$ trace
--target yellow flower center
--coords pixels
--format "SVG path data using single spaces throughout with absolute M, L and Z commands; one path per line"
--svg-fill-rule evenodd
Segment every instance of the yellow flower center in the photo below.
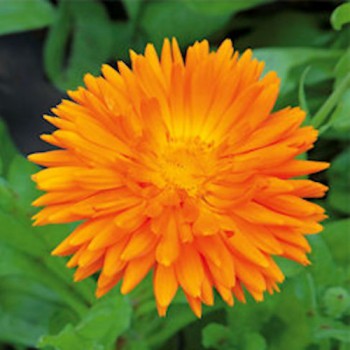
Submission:
M 213 145 L 205 143 L 197 137 L 189 140 L 171 140 L 166 148 L 161 153 L 159 160 L 160 175 L 162 184 L 161 187 L 186 191 L 188 195 L 192 197 L 200 194 L 200 191 L 203 184 L 208 178 L 212 169 L 211 165 L 213 164 L 214 158 Z

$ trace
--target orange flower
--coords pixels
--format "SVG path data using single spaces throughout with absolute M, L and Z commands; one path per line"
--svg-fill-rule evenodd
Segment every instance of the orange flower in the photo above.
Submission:
M 300 127 L 306 114 L 299 108 L 286 108 L 272 113 L 279 89 L 279 79 L 274 71 L 261 78 L 264 63 L 252 58 L 252 52 L 248 49 L 239 58 L 230 40 L 225 40 L 215 53 L 210 51 L 206 40 L 189 47 L 184 61 L 176 41 L 165 40 L 159 60 L 153 45 L 147 45 L 144 56 L 131 52 L 132 69 L 118 61 L 118 71 L 107 65 L 102 66 L 103 77 L 84 76 L 86 87 L 68 93 L 74 102 L 66 100 L 52 110 L 56 117 L 45 116 L 58 130 L 49 135 L 43 135 L 42 139 L 62 149 L 30 155 L 29 160 L 47 167 L 33 176 L 39 189 L 48 192 L 34 202 L 34 206 L 47 206 L 35 216 L 35 225 L 84 221 L 53 251 L 54 255 L 73 255 L 66 266 L 77 267 L 74 280 L 79 281 L 99 271 L 96 295 L 100 298 L 121 280 L 121 293 L 128 294 L 152 269 L 154 280 L 154 292 L 159 314 L 164 315 L 179 287 L 183 290 L 194 313 L 200 317 L 202 304 L 213 305 L 213 287 L 229 305 L 233 305 L 234 297 L 245 302 L 244 288 L 259 302 L 265 291 L 272 293 L 285 278 L 271 256 L 284 256 L 307 266 L 310 247 L 304 235 L 320 232 L 323 228 L 318 222 L 325 218 L 323 208 L 302 198 L 322 197 L 327 187 L 309 180 L 290 178 L 319 171 L 329 167 L 327 163 L 294 159 L 300 154 L 312 148 L 318 133 L 312 126 Z

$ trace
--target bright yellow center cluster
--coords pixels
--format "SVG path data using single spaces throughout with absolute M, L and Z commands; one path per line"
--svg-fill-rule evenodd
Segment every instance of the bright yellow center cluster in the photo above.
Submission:
M 161 187 L 164 188 L 184 190 L 189 196 L 194 197 L 199 196 L 203 185 L 209 176 L 210 167 L 209 164 L 213 164 L 214 158 L 213 145 L 205 143 L 198 137 L 188 140 L 170 140 L 166 148 L 164 149 L 159 158 L 159 165 L 162 181 Z

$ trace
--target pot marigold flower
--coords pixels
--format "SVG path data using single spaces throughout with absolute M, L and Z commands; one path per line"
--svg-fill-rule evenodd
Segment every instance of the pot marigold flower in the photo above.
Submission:
M 159 314 L 164 316 L 179 287 L 183 290 L 194 313 L 200 317 L 202 304 L 213 305 L 213 287 L 228 305 L 233 305 L 235 299 L 245 302 L 244 289 L 260 302 L 265 291 L 272 293 L 285 278 L 272 256 L 282 256 L 307 266 L 310 247 L 304 236 L 320 232 L 323 228 L 318 222 L 326 217 L 322 208 L 304 199 L 324 196 L 327 186 L 305 179 L 290 179 L 328 168 L 328 163 L 295 159 L 299 155 L 312 148 L 318 133 L 312 126 L 300 127 L 306 114 L 299 108 L 287 108 L 272 112 L 279 90 L 279 79 L 274 71 L 262 76 L 264 63 L 252 58 L 251 49 L 240 55 L 234 51 L 230 40 L 225 40 L 215 52 L 210 52 L 208 42 L 204 40 L 189 47 L 184 60 L 175 39 L 171 41 L 165 39 L 159 59 L 153 45 L 147 45 L 144 56 L 131 52 L 132 69 L 118 61 L 118 71 L 104 64 L 101 77 L 85 76 L 86 87 L 68 92 L 72 100 L 65 100 L 52 110 L 56 117 L 48 116 L 43 117 L 59 129 L 48 135 L 42 135 L 42 139 L 60 149 L 29 155 L 30 160 L 47 168 L 32 176 L 39 189 L 47 192 L 34 202 L 34 206 L 46 206 L 34 217 L 36 225 L 83 221 L 51 254 L 63 256 L 73 255 L 66 266 L 77 267 L 74 280 L 79 281 L 99 271 L 96 294 L 99 298 L 121 281 L 121 294 L 129 293 L 152 269 L 155 298 Z

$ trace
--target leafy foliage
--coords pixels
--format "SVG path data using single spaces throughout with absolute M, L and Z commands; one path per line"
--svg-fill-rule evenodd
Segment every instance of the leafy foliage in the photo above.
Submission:
M 348 4 L 343 4 L 337 8 L 333 13 L 331 17 L 331 22 L 332 24 L 334 29 L 339 30 L 341 29 L 343 25 L 350 22 L 350 5 Z
M 11 1 L 0 1 L 0 35 L 48 27 L 45 37 L 44 64 L 48 78 L 62 90 L 79 85 L 85 72 L 98 73 L 101 63 L 114 59 L 128 60 L 128 49 L 142 50 L 148 40 L 160 45 L 164 36 L 176 36 L 183 48 L 195 40 L 208 37 L 213 47 L 226 36 L 232 36 L 238 50 L 253 46 L 255 57 L 266 61 L 266 70 L 276 70 L 283 81 L 277 107 L 301 104 L 308 112 L 308 122 L 319 128 L 320 139 L 315 149 L 308 154 L 309 158 L 332 161 L 330 171 L 314 176 L 331 187 L 327 198 L 317 201 L 326 208 L 329 216 L 323 234 L 309 238 L 313 250 L 310 256 L 313 265 L 305 269 L 292 262 L 278 259 L 287 277 L 280 294 L 268 296 L 262 304 L 249 299 L 247 305 L 237 304 L 232 310 L 217 299 L 214 307 L 205 310 L 202 320 L 197 320 L 188 309 L 183 295 L 177 295 L 166 319 L 158 318 L 152 294 L 151 278 L 147 279 L 127 298 L 122 297 L 117 290 L 97 302 L 93 295 L 94 283 L 93 279 L 73 284 L 72 275 L 61 260 L 51 257 L 49 251 L 72 230 L 70 225 L 33 228 L 29 218 L 34 212 L 29 203 L 39 194 L 29 177 L 38 169 L 18 153 L 11 141 L 4 123 L 0 122 L 0 343 L 11 344 L 14 349 L 37 346 L 42 349 L 79 350 L 121 349 L 125 350 L 180 349 L 309 350 L 344 350 L 350 347 L 349 327 L 350 315 L 350 218 L 350 115 L 350 3 L 327 2 L 322 12 L 307 3 L 291 4 L 265 0 L 234 1 L 224 0 L 217 1 L 185 0 L 161 1 L 127 0 L 104 3 L 92 0 L 79 1 L 59 0 L 56 5 L 44 0 Z M 125 16 L 111 16 L 111 7 L 119 13 L 124 10 Z
M 96 74 L 102 63 L 108 60 L 111 54 L 112 42 L 112 27 L 106 11 L 102 5 L 91 0 L 87 0 L 82 2 L 77 2 L 64 0 L 60 2 L 56 19 L 51 27 L 48 35 L 44 54 L 46 71 L 49 77 L 63 90 L 77 86 L 81 81 L 83 74 L 89 71 Z M 72 38 L 71 48 L 67 63 L 67 67 L 64 67 L 65 56 L 64 55 L 67 42 L 69 38 Z
M 55 16 L 55 11 L 52 5 L 48 2 L 44 0 L 28 0 L 26 1 L 2 1 L 0 5 L 0 35 L 9 34 L 17 32 L 42 28 L 52 24 Z
M 84 317 L 75 327 L 70 324 L 66 325 L 64 329 L 59 334 L 44 336 L 39 343 L 39 348 L 44 348 L 49 345 L 61 350 L 68 349 L 74 346 L 74 349 L 80 350 L 93 350 L 114 349 L 115 345 L 115 340 L 130 326 L 131 307 L 127 300 L 118 295 L 113 297 L 105 298 L 94 305 L 84 316 Z

